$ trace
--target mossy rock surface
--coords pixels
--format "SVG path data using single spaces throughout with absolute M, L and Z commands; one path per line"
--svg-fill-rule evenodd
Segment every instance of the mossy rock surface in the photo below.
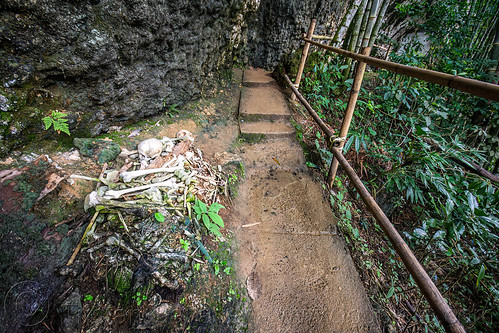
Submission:
M 103 164 L 114 160 L 121 153 L 121 149 L 118 144 L 113 142 L 104 140 L 87 138 L 75 138 L 73 142 L 74 144 L 79 150 L 82 155 L 87 156 L 92 158 L 98 162 L 98 164 Z

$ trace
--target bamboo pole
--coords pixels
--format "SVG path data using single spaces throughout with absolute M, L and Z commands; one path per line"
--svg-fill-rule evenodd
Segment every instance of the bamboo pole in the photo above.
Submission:
M 362 21 L 364 17 L 368 2 L 367 0 L 363 0 L 358 10 L 351 23 L 351 35 L 348 41 L 348 45 L 344 46 L 351 52 L 354 52 L 356 44 L 358 39 L 363 37 L 359 37 L 359 31 L 361 28 Z M 342 76 L 346 78 L 349 76 L 351 68 L 352 61 L 349 57 L 345 62 L 346 68 L 342 72 Z M 347 40 L 345 37 L 345 41 Z
M 391 0 L 385 0 L 382 4 L 376 19 L 376 21 L 373 28 L 368 45 L 368 46 L 372 47 L 374 44 L 379 32 L 382 22 L 387 10 L 388 5 L 390 1 Z
M 345 143 L 351 123 L 364 75 L 366 66 L 366 62 L 358 62 L 349 100 L 342 123 L 338 140 L 338 148 L 342 149 Z M 378 5 L 378 0 L 372 0 L 369 16 L 364 33 L 362 41 L 362 55 L 369 56 L 371 49 L 369 42 L 376 18 L 376 14 Z M 337 172 L 338 162 L 333 156 L 331 163 L 327 181 L 329 188 L 333 188 L 333 183 Z
M 466 331 L 455 315 L 433 282 L 398 232 L 371 195 L 339 149 L 333 147 L 331 150 L 356 189 L 369 210 L 376 219 L 389 239 L 398 255 L 400 256 L 405 266 L 414 279 L 423 294 L 434 311 L 447 332 L 460 333 Z
M 457 333 L 465 332 L 463 327 L 424 269 L 393 225 L 383 212 L 376 202 L 365 187 L 360 179 L 338 148 L 332 147 L 331 151 L 348 176 L 359 193 L 363 201 L 381 226 L 387 236 L 409 272 L 413 277 L 418 286 L 443 325 L 448 332 Z M 304 98 L 293 85 L 290 79 L 285 75 L 284 77 L 297 97 L 324 132 L 329 141 L 333 140 L 334 136 L 327 126 Z
M 345 143 L 348 132 L 353 116 L 354 111 L 360 90 L 366 66 L 366 62 L 358 62 L 353 84 L 351 89 L 348 103 L 342 123 L 338 140 L 338 148 L 342 149 Z M 338 165 L 338 161 L 333 157 L 328 174 L 327 182 L 330 189 L 333 187 L 333 183 L 337 172 Z M 368 48 L 364 48 L 363 53 L 370 53 L 371 48 L 367 47 Z
M 310 48 L 310 44 L 311 43 L 305 42 L 299 66 L 297 75 L 295 81 L 295 85 L 298 89 L 300 87 L 299 86 L 307 58 L 309 49 Z M 316 23 L 316 19 L 312 19 L 306 36 L 309 40 L 312 36 L 315 28 Z M 292 100 L 295 100 L 295 96 L 294 93 L 291 97 Z
M 328 50 L 371 65 L 391 71 L 400 74 L 412 77 L 443 86 L 469 93 L 476 96 L 499 102 L 499 86 L 485 82 L 430 70 L 399 64 L 384 60 L 351 52 L 338 48 L 324 45 L 313 41 L 309 39 L 304 39 L 312 44 Z
M 334 137 L 333 133 L 320 117 L 317 114 L 310 105 L 298 91 L 298 90 L 293 84 L 287 75 L 285 73 L 284 77 L 291 88 L 293 92 L 300 101 L 309 112 L 309 113 L 314 119 L 319 126 L 329 139 Z
M 317 35 L 313 34 L 311 37 L 311 39 L 328 40 L 333 40 L 334 38 L 335 37 L 327 36 Z

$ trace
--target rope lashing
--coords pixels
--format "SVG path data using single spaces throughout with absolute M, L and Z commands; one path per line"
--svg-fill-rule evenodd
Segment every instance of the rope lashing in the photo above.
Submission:
M 341 149 L 343 148 L 340 148 L 340 143 L 346 141 L 346 136 L 342 137 L 337 137 L 335 138 L 331 137 L 330 140 L 330 146 L 333 147 Z

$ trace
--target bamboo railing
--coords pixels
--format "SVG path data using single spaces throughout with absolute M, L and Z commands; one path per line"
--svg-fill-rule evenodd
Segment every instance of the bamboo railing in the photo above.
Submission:
M 433 282 L 408 246 L 366 188 L 354 170 L 343 156 L 340 150 L 335 147 L 331 147 L 330 150 L 354 185 L 369 210 L 381 226 L 387 236 L 409 272 L 412 276 L 423 294 L 445 328 L 447 332 L 458 333 L 466 332 L 463 327 Z M 296 89 L 287 75 L 284 76 L 286 80 L 295 95 L 304 106 L 326 135 L 330 143 L 335 138 L 333 133 L 321 119 L 302 95 Z
M 348 104 L 339 139 L 335 137 L 333 133 L 305 99 L 298 91 L 298 86 L 291 81 L 287 75 L 283 75 L 292 91 L 293 96 L 296 96 L 326 135 L 328 140 L 331 144 L 330 149 L 333 155 L 331 166 L 328 177 L 328 182 L 331 188 L 338 164 L 342 167 L 371 213 L 379 223 L 421 291 L 447 332 L 458 333 L 466 332 L 464 328 L 431 279 L 398 232 L 371 195 L 351 166 L 342 154 L 341 148 L 346 138 L 363 77 L 363 73 L 367 64 L 443 86 L 469 93 L 476 96 L 499 102 L 499 86 L 485 82 L 425 69 L 399 64 L 369 56 L 370 46 L 365 47 L 360 54 L 315 42 L 311 38 L 326 40 L 331 38 L 313 34 L 315 19 L 310 27 L 306 37 L 302 37 L 306 44 L 307 52 L 303 53 L 300 65 L 298 83 L 301 78 L 305 64 L 309 46 L 313 45 L 359 61 Z M 498 181 L 488 173 L 479 170 L 475 172 L 494 181 Z
M 302 38 L 305 42 L 319 47 L 373 66 L 389 70 L 389 71 L 419 79 L 432 83 L 469 93 L 476 96 L 499 102 L 499 85 L 494 84 L 450 74 L 399 64 L 385 60 L 359 54 L 319 43 L 307 38 Z

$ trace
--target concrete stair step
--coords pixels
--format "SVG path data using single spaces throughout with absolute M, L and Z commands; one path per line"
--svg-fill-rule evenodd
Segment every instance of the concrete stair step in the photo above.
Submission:
M 271 77 L 271 72 L 266 71 L 261 69 L 248 69 L 244 71 L 243 76 L 243 85 L 246 86 L 255 86 L 275 84 L 275 80 Z
M 260 134 L 264 135 L 269 138 L 288 137 L 294 136 L 295 132 L 293 128 L 290 123 L 278 121 L 274 122 L 270 121 L 260 121 L 256 122 L 242 121 L 240 123 L 240 128 L 241 134 L 257 135 Z
M 241 150 L 241 155 L 247 168 L 247 173 L 255 172 L 259 172 L 262 170 L 289 170 L 293 171 L 300 170 L 306 170 L 305 160 L 301 146 L 297 143 L 295 138 L 290 137 L 285 138 L 278 138 L 265 140 L 264 142 L 259 142 L 245 145 Z
M 246 88 L 242 90 L 239 111 L 239 116 L 244 119 L 253 120 L 265 119 L 267 120 L 286 119 L 290 117 L 290 112 L 282 93 L 275 87 L 267 86 L 269 87 L 256 87 Z

